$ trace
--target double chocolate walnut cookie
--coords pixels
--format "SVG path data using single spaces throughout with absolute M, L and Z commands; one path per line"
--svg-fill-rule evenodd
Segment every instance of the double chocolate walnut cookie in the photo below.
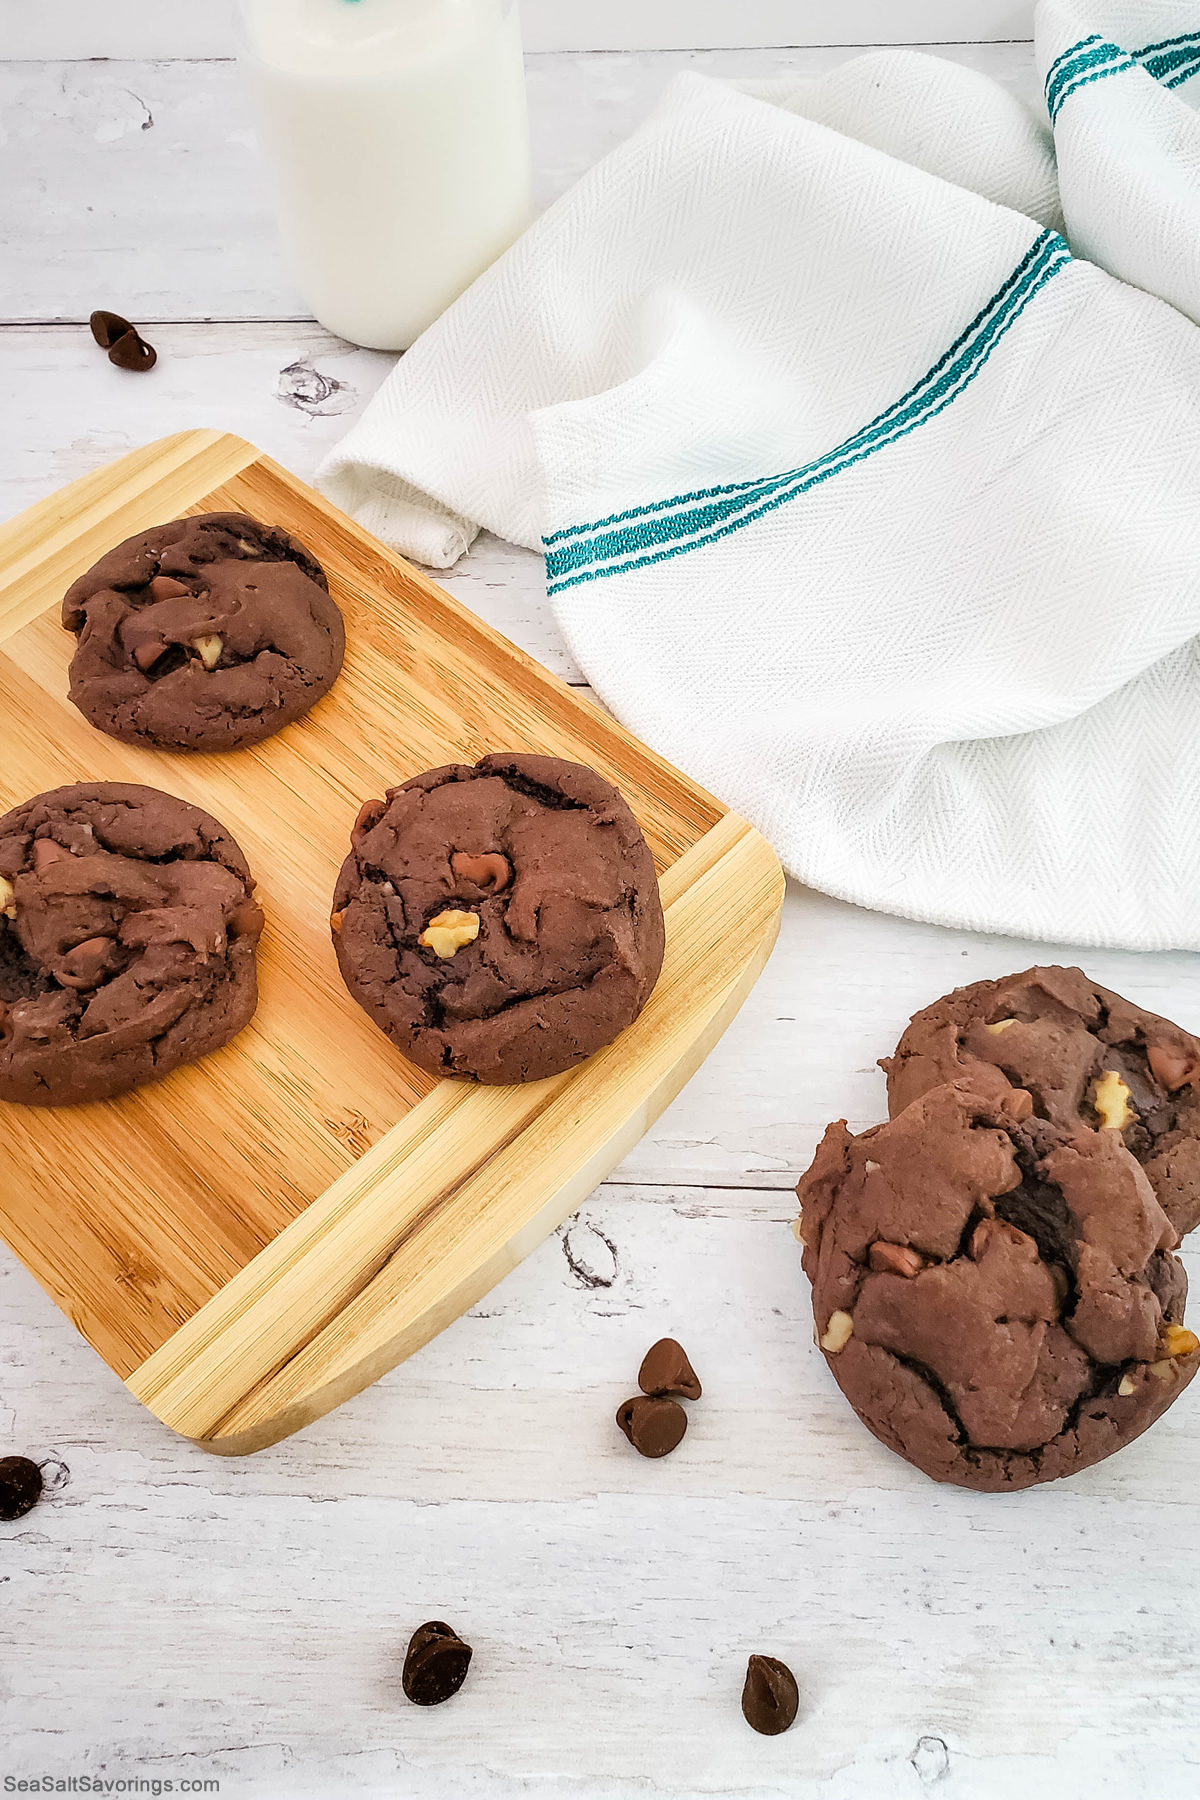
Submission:
M 1183 1325 L 1186 1277 L 1173 1252 L 1180 1236 L 1117 1130 L 1073 1130 L 1033 1116 L 1029 1094 L 979 1095 L 960 1083 L 938 1087 L 912 1102 L 888 1123 L 853 1137 L 842 1123 L 830 1126 L 799 1188 L 804 1267 L 812 1283 L 817 1339 L 845 1396 L 874 1435 L 935 1479 L 986 1491 L 1013 1490 L 1075 1472 L 1104 1458 L 1148 1428 L 1182 1391 L 1200 1365 L 1200 1341 Z
M 0 1101 L 49 1106 L 104 1099 L 157 1079 L 223 1045 L 249 1022 L 257 1004 L 256 947 L 264 923 L 245 858 L 231 836 L 202 810 L 150 788 L 120 784 L 92 784 L 62 788 L 32 799 L 0 819 Z
M 1016 1090 L 1028 1092 L 1033 1113 L 1066 1130 L 1114 1130 L 1141 1164 L 1164 1210 L 1182 1238 L 1200 1222 L 1200 1039 L 1094 983 L 1077 967 L 1036 967 L 1000 980 L 974 983 L 940 999 L 913 1017 L 892 1057 L 880 1063 L 888 1077 L 889 1110 L 893 1117 L 924 1093 L 947 1082 L 965 1081 L 975 1094 L 1002 1102 Z
M 63 602 L 63 623 L 79 640 L 70 671 L 70 699 L 91 723 L 115 738 L 144 746 L 195 751 L 229 750 L 261 741 L 301 716 L 333 686 L 343 664 L 345 629 L 322 568 L 297 540 L 283 531 L 233 513 L 200 515 L 156 527 L 119 545 L 72 585 Z
M 473 767 L 455 764 L 420 775 L 363 807 L 352 834 L 352 850 L 339 875 L 331 924 L 339 964 L 349 991 L 405 1055 L 430 1072 L 496 1084 L 532 1081 L 569 1069 L 616 1037 L 639 1014 L 657 979 L 664 954 L 664 923 L 653 859 L 627 803 L 607 781 L 585 766 L 543 756 L 495 754 Z

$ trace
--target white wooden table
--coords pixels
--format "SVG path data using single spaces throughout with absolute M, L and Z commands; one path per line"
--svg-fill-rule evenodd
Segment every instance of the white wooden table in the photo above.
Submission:
M 14 1260 L 0 1250 L 0 1447 L 47 1460 L 55 1491 L 27 1520 L 0 1527 L 0 1782 L 44 1776 L 219 1782 L 221 1794 L 507 1800 L 514 1796 L 817 1796 L 828 1799 L 1186 1796 L 1200 1791 L 1196 1617 L 1200 1583 L 1200 1387 L 1184 1398 L 1146 1440 L 1067 1484 L 1006 1499 L 935 1487 L 876 1444 L 848 1413 L 811 1344 L 807 1289 L 790 1232 L 794 1184 L 827 1120 L 877 1121 L 885 1103 L 875 1058 L 890 1048 L 910 1011 L 952 985 L 1076 952 L 907 924 L 794 889 L 776 956 L 736 1025 L 672 1109 L 574 1219 L 466 1318 L 375 1387 L 295 1440 L 243 1462 L 220 1462 L 171 1437 L 135 1404 Z M 346 347 L 308 322 L 276 245 L 235 70 L 222 61 L 0 63 L 0 511 L 7 515 L 128 447 L 191 424 L 237 430 L 306 477 L 381 381 L 392 359 Z M 847 50 L 533 55 L 529 67 L 540 197 L 547 201 L 629 130 L 680 65 L 725 73 L 819 72 Z M 682 1448 L 660 1465 L 633 1456 L 612 1423 L 650 1341 L 669 1331 L 689 1346 L 706 1387 Z M 539 561 L 486 540 L 445 585 L 569 680 L 581 681 L 545 609 Z M 446 1617 L 476 1648 L 469 1686 L 451 1705 L 423 1712 L 402 1700 L 398 1672 L 409 1632 L 426 1617 Z M 1107 984 L 1200 1028 L 1200 970 L 1194 957 L 1088 953 L 1084 965 Z M 781 1739 L 755 1738 L 737 1708 L 747 1652 L 780 1654 L 800 1678 L 802 1719 Z M 97 305 L 124 311 L 146 328 L 162 359 L 148 379 L 112 370 L 79 323 Z M 942 50 L 1032 92 L 1031 47 L 1017 43 Z

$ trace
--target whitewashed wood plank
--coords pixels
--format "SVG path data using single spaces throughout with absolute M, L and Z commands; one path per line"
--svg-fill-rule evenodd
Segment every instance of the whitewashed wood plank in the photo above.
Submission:
M 101 7 L 92 0 L 0 0 L 0 51 L 7 60 L 123 58 L 172 59 L 227 57 L 232 53 L 232 0 L 120 0 L 105 0 Z
M 30 1519 L 0 1528 L 4 1640 L 20 1650 L 0 1661 L 0 1773 L 208 1778 L 266 1795 L 354 1793 L 506 1800 L 524 1794 L 883 1800 L 935 1791 L 951 1800 L 1138 1800 L 1194 1787 L 1197 1433 L 1194 1394 L 1124 1455 L 1060 1488 L 1008 1500 L 936 1490 L 877 1447 L 848 1414 L 810 1344 L 787 1189 L 829 1116 L 868 1124 L 883 1108 L 875 1066 L 910 1010 L 952 984 L 1072 952 L 911 926 L 793 889 L 777 956 L 721 1047 L 619 1173 L 554 1240 L 419 1356 L 306 1434 L 247 1463 L 219 1464 L 171 1438 L 140 1411 L 7 1253 L 0 1253 L 0 1446 L 60 1459 L 68 1483 Z M 305 474 L 388 366 L 304 326 L 160 332 L 162 386 L 122 383 L 82 338 L 0 333 L 0 388 L 21 402 L 0 438 L 0 510 L 9 510 L 132 443 L 195 421 L 240 429 Z M 666 1329 L 690 1343 L 707 1386 L 680 1454 L 658 1466 L 633 1458 L 610 1422 L 649 1340 Z M 608 71 L 562 90 L 593 113 L 546 124 L 563 183 L 624 131 L 660 84 L 670 59 L 588 58 Z M 485 544 L 449 585 L 546 660 L 566 656 L 544 611 L 538 559 Z M 397 1697 L 402 1646 L 418 1618 L 448 1613 L 478 1646 L 471 1686 L 450 1707 L 423 1714 Z M 796 1666 L 806 1703 L 797 1729 L 773 1743 L 751 1737 L 736 1711 L 741 1672 L 749 1648 L 774 1650 Z M 1083 965 L 1111 985 L 1200 1028 L 1195 958 L 1085 954 Z M 988 66 L 1027 81 L 1028 54 L 987 51 Z M 276 398 L 281 370 L 293 366 L 308 412 Z M 753 57 L 732 73 L 772 72 Z
M 146 375 L 116 369 L 94 342 L 87 325 L 0 328 L 0 386 L 5 396 L 6 431 L 0 436 L 0 515 L 7 518 L 73 479 L 154 438 L 188 427 L 213 426 L 244 435 L 306 479 L 324 454 L 340 438 L 394 365 L 394 356 L 352 347 L 310 323 L 159 325 L 144 328 L 158 350 L 158 364 Z
M 173 1439 L 138 1409 L 23 1274 L 0 1257 L 0 1305 L 8 1348 L 0 1420 L 5 1442 L 46 1459 L 61 1487 L 29 1518 L 0 1528 L 5 1641 L 21 1648 L 0 1667 L 1 1773 L 217 1779 L 269 1795 L 554 1796 L 745 1796 L 760 1800 L 909 1800 L 931 1788 L 953 1800 L 1130 1800 L 1187 1792 L 1199 1748 L 1191 1641 L 1200 1588 L 1197 1397 L 1188 1393 L 1146 1439 L 1069 1483 L 1011 1498 L 938 1489 L 876 1444 L 846 1409 L 808 1335 L 806 1287 L 778 1196 L 674 1193 L 603 1192 L 478 1308 L 377 1386 L 296 1439 L 246 1462 L 221 1462 Z M 706 1387 L 679 1452 L 660 1464 L 634 1457 L 611 1421 L 651 1337 L 666 1329 L 689 1345 Z M 452 1705 L 424 1713 L 403 1703 L 397 1677 L 408 1633 L 425 1617 L 447 1617 L 476 1647 L 470 1680 Z M 754 1739 L 736 1705 L 747 1653 L 781 1654 L 800 1678 L 802 1719 L 784 1739 Z M 611 1277 L 607 1286 L 585 1286 L 579 1266 Z
M 781 45 L 954 41 L 1021 38 L 1031 36 L 1032 0 L 768 0 L 650 0 L 521 0 L 524 39 L 529 51 Z M 229 0 L 119 0 L 54 0 L 38 6 L 27 0 L 0 0 L 0 46 L 6 58 L 191 58 L 228 56 L 232 37 Z
M 308 311 L 283 261 L 244 92 L 233 63 L 71 63 L 0 63 L 0 236 L 7 245 L 2 305 L 4 320 L 79 320 L 101 306 L 138 318 L 307 317 Z
M 230 62 L 15 63 L 0 64 L 0 239 L 6 246 L 0 322 L 82 320 L 98 305 L 144 320 L 304 318 L 308 313 L 278 243 L 246 96 Z M 543 56 L 529 59 L 529 82 L 537 203 L 544 207 L 647 115 L 670 76 L 682 67 L 725 76 L 817 75 L 854 52 L 837 49 Z M 1020 92 L 1032 93 L 1032 54 L 1028 44 L 949 48 L 938 53 L 989 71 Z

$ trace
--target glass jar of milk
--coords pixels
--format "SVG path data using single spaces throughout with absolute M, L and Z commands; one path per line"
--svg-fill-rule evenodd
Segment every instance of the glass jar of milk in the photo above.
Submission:
M 318 320 L 331 331 L 362 346 L 403 350 L 522 232 L 531 217 L 529 137 L 520 32 L 515 0 L 240 0 L 240 47 L 255 90 L 260 132 L 275 178 L 284 237 L 296 264 L 303 291 Z

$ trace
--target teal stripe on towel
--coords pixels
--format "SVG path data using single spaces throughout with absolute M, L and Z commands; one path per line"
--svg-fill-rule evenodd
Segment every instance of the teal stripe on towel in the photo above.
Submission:
M 1189 80 L 1200 71 L 1200 50 L 1193 53 L 1187 65 L 1181 69 L 1170 78 L 1164 81 L 1164 85 L 1169 89 L 1174 89 Z
M 899 412 L 928 391 L 955 358 L 1006 301 L 1026 275 L 1032 264 L 1046 253 L 1048 245 L 1055 250 L 1066 249 L 1063 240 L 1052 232 L 1045 232 L 1037 239 L 1024 259 L 944 354 L 937 364 L 897 401 L 869 424 L 859 436 L 884 428 Z M 543 542 L 550 545 L 700 501 L 727 495 L 742 495 L 748 504 L 766 490 L 788 483 L 809 472 L 809 465 L 779 475 L 695 490 L 673 498 L 630 509 L 579 525 L 563 528 L 545 537 Z M 843 453 L 840 449 L 830 453 L 830 458 Z
M 1191 32 L 1153 43 L 1129 53 L 1095 36 L 1082 40 L 1060 56 L 1047 72 L 1045 86 L 1046 100 L 1052 123 L 1056 122 L 1066 100 L 1082 88 L 1115 75 L 1140 67 L 1169 89 L 1181 85 L 1200 71 L 1200 32 Z
M 940 414 L 976 378 L 998 344 L 1039 290 L 1072 259 L 1066 244 L 1056 232 L 1044 231 L 1008 279 L 934 367 L 908 392 L 857 433 L 814 462 L 781 475 L 701 490 L 631 509 L 588 524 L 561 529 L 544 538 L 550 594 L 585 581 L 646 566 L 719 540 L 911 433 Z
M 1118 46 L 1107 41 L 1093 42 L 1085 40 L 1075 48 L 1047 78 L 1045 92 L 1051 123 L 1055 122 L 1064 102 L 1081 87 L 1137 66 L 1132 57 Z
M 1200 53 L 1200 30 L 1148 45 L 1134 54 L 1152 76 L 1160 80 L 1176 71 L 1182 63 L 1195 60 Z
M 1091 45 L 1098 44 L 1102 41 L 1098 34 L 1093 34 L 1062 53 L 1051 65 L 1047 72 L 1046 79 L 1047 86 L 1063 63 Z

